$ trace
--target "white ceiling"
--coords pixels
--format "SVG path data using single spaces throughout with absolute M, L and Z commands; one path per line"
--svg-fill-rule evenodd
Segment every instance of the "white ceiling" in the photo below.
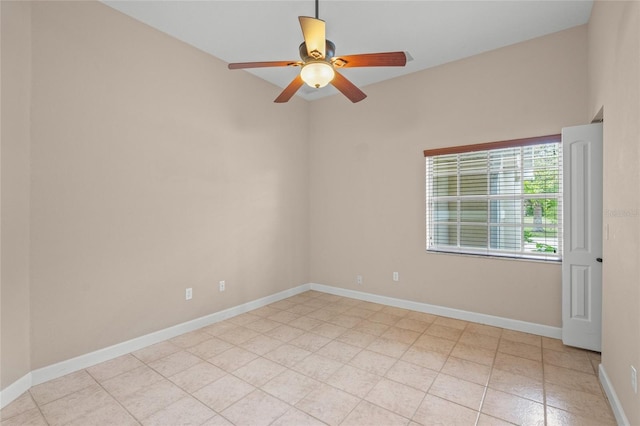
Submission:
M 404 67 L 357 68 L 340 70 L 347 78 L 360 87 L 537 37 L 586 23 L 589 18 L 593 1 L 571 0 L 567 1 L 555 0 L 464 1 L 398 0 L 375 1 L 365 0 L 320 0 L 318 17 L 326 21 L 326 36 L 336 44 L 336 56 L 351 54 L 391 51 L 407 51 L 413 59 Z M 299 60 L 298 49 L 302 36 L 297 16 L 315 16 L 315 0 L 143 1 L 102 0 L 108 5 L 134 18 L 227 62 L 240 62 L 274 60 Z M 228 71 L 233 72 L 250 72 L 282 88 L 286 87 L 300 69 L 296 67 Z M 338 92 L 332 87 L 317 89 L 304 86 L 297 94 L 309 101 Z M 274 99 L 281 91 L 274 87 Z

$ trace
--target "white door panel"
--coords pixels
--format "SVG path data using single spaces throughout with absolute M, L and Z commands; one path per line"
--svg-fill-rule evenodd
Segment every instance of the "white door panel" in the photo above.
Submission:
M 563 233 L 564 247 L 562 269 L 562 292 L 563 342 L 568 345 L 597 351 L 601 350 L 602 258 L 602 123 L 565 128 L 562 132 L 563 156 L 563 211 L 564 229 Z

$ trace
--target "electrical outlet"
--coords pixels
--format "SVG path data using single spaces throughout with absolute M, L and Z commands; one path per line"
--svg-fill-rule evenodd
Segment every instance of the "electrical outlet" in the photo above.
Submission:
M 362 285 L 363 284 L 363 280 L 362 275 L 357 275 L 356 278 L 356 282 L 358 285 Z
M 224 292 L 226 288 L 225 281 L 223 280 L 224 281 L 219 281 L 219 290 L 220 292 Z
M 636 394 L 638 393 L 637 371 L 634 366 L 631 366 L 631 384 L 633 389 Z
M 192 290 L 192 288 L 187 288 L 185 294 L 185 300 L 191 300 L 193 295 Z
M 397 272 L 393 272 L 393 280 L 394 282 L 398 282 L 399 280 L 399 273 Z

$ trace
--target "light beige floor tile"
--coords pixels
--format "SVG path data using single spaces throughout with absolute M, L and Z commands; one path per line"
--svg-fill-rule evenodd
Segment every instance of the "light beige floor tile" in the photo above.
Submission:
M 375 352 L 383 354 L 394 358 L 398 358 L 402 356 L 410 346 L 409 344 L 402 343 L 398 341 L 389 339 L 384 337 L 379 337 L 368 345 L 366 349 Z
M 353 409 L 359 403 L 360 399 L 345 392 L 327 385 L 322 385 L 313 391 L 295 405 L 297 408 L 318 419 L 330 425 L 339 425 Z
M 84 420 L 87 423 L 97 424 L 117 419 L 124 424 L 131 424 L 135 423 L 132 417 L 98 384 L 93 385 L 46 404 L 41 405 L 42 414 L 50 425 L 60 425 L 74 423 L 81 424 L 80 420 Z
M 201 330 L 215 337 L 240 328 L 241 327 L 230 322 L 228 320 L 222 321 L 202 328 Z
M 201 329 L 193 331 L 175 337 L 169 340 L 172 343 L 184 349 L 198 344 L 211 338 L 211 335 L 205 331 Z
M 498 418 L 482 413 L 478 416 L 478 421 L 476 426 L 513 426 L 514 424 Z
M 30 393 L 27 391 L 21 395 L 16 399 L 3 408 L 0 412 L 0 421 L 2 421 L 26 412 L 35 408 L 37 409 L 37 406 Z
M 367 318 L 369 321 L 382 323 L 391 326 L 395 325 L 398 322 L 404 317 L 402 316 L 396 315 L 389 313 L 384 312 L 384 310 L 376 312 Z
M 41 384 L 31 387 L 30 392 L 33 398 L 38 405 L 42 405 L 96 384 L 96 382 L 84 369 Z
M 330 323 L 342 327 L 346 329 L 350 329 L 358 325 L 363 319 L 359 318 L 343 314 L 342 314 L 331 317 L 326 321 Z
M 401 358 L 401 360 L 427 368 L 438 372 L 444 365 L 448 357 L 447 355 L 440 352 L 432 351 L 418 347 L 413 346 L 405 352 Z
M 226 409 L 221 414 L 232 422 L 235 426 L 267 426 L 277 419 L 290 409 L 289 405 L 260 390 L 255 390 Z
M 528 344 L 533 346 L 542 347 L 542 337 L 537 335 L 521 332 L 513 330 L 508 330 L 504 329 L 501 336 L 502 339 L 520 343 Z
M 543 384 L 541 378 L 534 378 L 505 371 L 494 368 L 489 381 L 489 387 L 497 390 L 541 403 L 544 402 Z
M 250 312 L 246 313 L 242 314 L 229 318 L 227 321 L 240 326 L 244 326 L 248 324 L 262 319 L 263 318 Z
M 409 345 L 413 344 L 422 333 L 419 332 L 395 326 L 391 326 L 380 336 L 385 338 Z M 399 321 L 407 320 L 406 317 Z
M 139 389 L 134 392 L 128 392 L 124 394 L 113 394 L 120 404 L 126 408 L 136 419 L 140 420 L 145 418 L 157 411 L 186 396 L 185 392 L 167 379 L 162 380 L 145 387 Z
M 531 345 L 524 343 L 516 342 L 502 338 L 500 341 L 498 348 L 498 352 L 536 361 L 542 361 L 542 353 L 541 346 L 537 346 Z
M 381 379 L 366 396 L 365 399 L 370 402 L 386 409 L 392 412 L 408 418 L 412 418 L 425 396 L 425 392 L 409 386 L 387 379 Z
M 472 409 L 475 411 L 479 410 L 486 387 L 464 380 L 443 374 L 439 374 L 427 393 L 456 403 Z
M 315 312 L 313 312 L 305 316 L 303 316 L 296 319 L 287 324 L 292 327 L 300 329 L 305 331 L 309 331 L 321 324 L 322 324 L 322 320 L 311 317 Z
M 455 342 L 441 337 L 434 336 L 423 334 L 415 341 L 414 346 L 431 351 L 439 352 L 445 355 L 449 355 L 456 344 Z
M 187 392 L 192 393 L 205 386 L 219 379 L 225 375 L 225 371 L 207 362 L 201 362 L 169 377 L 170 380 L 178 386 Z
M 544 364 L 549 364 L 560 367 L 572 369 L 583 372 L 583 373 L 596 374 L 590 361 L 589 357 L 586 352 L 561 352 L 547 349 L 543 349 L 543 360 Z
M 498 352 L 495 357 L 494 369 L 498 369 L 504 371 L 533 378 L 541 381 L 543 378 L 543 366 L 541 362 L 526 359 Z
M 348 330 L 348 328 L 329 323 L 323 323 L 310 330 L 315 334 L 331 339 L 334 339 L 342 334 Z
M 458 342 L 451 352 L 451 356 L 481 364 L 491 366 L 493 363 L 496 356 L 496 351 L 494 350 Z
M 497 338 L 501 337 L 503 330 L 502 328 L 476 323 L 471 323 L 470 321 L 465 329 L 466 332 L 480 334 Z
M 240 326 L 236 328 L 221 334 L 216 337 L 234 345 L 239 345 L 261 334 L 253 330 L 248 329 L 248 328 Z
M 282 309 L 276 309 L 269 306 L 265 306 L 251 311 L 252 314 L 265 318 L 276 313 L 280 311 Z
M 438 316 L 432 314 L 421 312 L 414 311 L 410 311 L 405 317 L 405 318 L 418 320 L 429 324 L 433 323 L 438 317 Z
M 227 372 L 232 372 L 258 357 L 258 355 L 254 353 L 238 347 L 232 347 L 232 348 L 213 357 L 208 359 L 209 362 Z
M 306 350 L 292 345 L 287 344 L 283 344 L 274 350 L 270 352 L 265 354 L 264 357 L 270 360 L 278 363 L 286 367 L 291 367 L 301 361 L 308 356 L 312 354 L 312 352 Z
M 260 333 L 265 333 L 278 327 L 282 326 L 282 323 L 270 320 L 266 318 L 262 319 L 245 325 L 246 328 L 253 330 Z
M 48 426 L 48 424 L 41 413 L 40 409 L 34 408 L 25 411 L 19 414 L 6 419 L 1 422 L 1 426 L 23 426 L 27 425 L 32 426 Z
M 376 336 L 381 336 L 386 330 L 390 328 L 390 326 L 382 323 L 374 322 L 364 319 L 350 330 L 361 333 L 370 334 Z
M 398 359 L 367 350 L 363 350 L 354 357 L 349 363 L 349 365 L 356 367 L 377 375 L 382 376 L 386 373 L 397 360 Z
M 158 360 L 149 363 L 148 366 L 152 368 L 159 373 L 166 377 L 168 377 L 178 373 L 192 366 L 202 362 L 202 359 L 186 351 L 180 351 Z
M 376 339 L 375 335 L 358 331 L 352 329 L 346 332 L 337 338 L 338 341 L 362 348 L 366 348 L 370 343 Z
M 459 342 L 465 344 L 469 345 L 483 348 L 495 351 L 497 350 L 500 338 L 492 336 L 471 331 L 467 327 L 460 337 Z
M 484 386 L 488 383 L 491 367 L 486 365 L 480 364 L 470 361 L 450 356 L 440 372 Z
M 285 324 L 290 323 L 301 317 L 301 315 L 295 314 L 291 312 L 285 311 L 281 311 L 281 312 L 271 315 L 267 318 L 270 320 Z
M 279 364 L 264 358 L 258 358 L 239 368 L 233 372 L 233 375 L 257 387 L 261 386 L 284 371 L 286 368 Z
M 403 361 L 399 361 L 392 366 L 390 370 L 386 373 L 386 377 L 397 382 L 410 386 L 425 392 L 428 391 L 438 374 L 436 371 Z
M 299 315 L 306 315 L 317 310 L 316 308 L 304 305 L 305 304 L 298 304 L 286 310 L 288 312 L 290 312 Z
M 220 415 L 216 415 L 201 425 L 199 426 L 234 426 L 233 424 Z M 166 425 L 169 426 L 174 426 L 172 425 Z
M 614 418 L 610 407 L 606 399 L 603 395 L 597 395 L 572 389 L 565 388 L 554 384 L 545 383 L 546 401 L 547 405 L 587 417 L 599 419 L 605 422 L 609 422 Z
M 413 418 L 414 421 L 425 426 L 465 426 L 474 425 L 478 416 L 478 412 L 474 410 L 435 396 L 427 394 Z
M 275 349 L 283 344 L 283 342 L 277 339 L 263 335 L 260 335 L 239 345 L 242 348 L 250 351 L 259 355 L 262 355 Z
M 122 397 L 163 380 L 164 377 L 146 365 L 126 372 L 103 382 L 102 385 L 109 393 L 117 398 Z
M 225 376 L 193 393 L 193 396 L 217 412 L 220 412 L 229 406 L 242 398 L 252 392 L 255 388 L 251 385 L 229 374 Z
M 299 410 L 295 408 L 292 408 L 270 425 L 272 426 L 326 426 L 326 424 Z
M 408 316 L 406 316 L 399 321 L 393 326 L 403 329 L 410 330 L 415 332 L 422 333 L 430 326 L 431 322 L 424 321 L 417 319 L 412 318 Z
M 129 371 L 144 365 L 141 361 L 130 354 L 124 355 L 96 365 L 88 368 L 87 371 L 93 378 L 99 382 L 101 382 L 114 377 L 125 372 Z
M 572 413 L 549 406 L 547 408 L 547 425 L 550 426 L 615 426 L 617 423 L 614 418 L 608 418 L 606 419 L 590 417 L 587 415 L 583 415 L 580 413 Z
M 358 397 L 362 398 L 381 380 L 380 376 L 352 366 L 345 365 L 325 381 L 328 384 Z
M 191 347 L 186 350 L 204 360 L 211 358 L 233 347 L 233 344 L 216 337 L 212 337 L 211 339 L 205 341 Z
M 297 306 L 297 302 L 286 299 L 285 299 L 269 304 L 267 307 L 279 310 L 286 310 L 291 308 Z
M 163 341 L 133 352 L 132 355 L 140 360 L 145 363 L 148 363 L 165 357 L 171 354 L 182 350 L 181 347 L 174 344 L 169 341 Z
M 441 325 L 448 327 L 455 328 L 462 330 L 466 328 L 469 323 L 467 321 L 451 318 L 441 317 L 437 317 L 434 322 L 434 324 Z
M 320 382 L 300 373 L 287 369 L 279 375 L 271 380 L 262 387 L 263 390 L 276 397 L 294 406 L 298 402 L 313 390 L 320 386 Z
M 434 323 L 429 326 L 429 328 L 425 331 L 425 335 L 433 336 L 442 338 L 456 342 L 460 337 L 464 331 L 462 329 L 449 327 L 435 323 Z
M 336 315 L 335 312 L 328 310 L 322 309 L 318 309 L 306 315 L 305 318 L 307 318 L 318 321 L 322 322 L 326 322 Z
M 373 312 L 377 312 L 383 309 L 384 305 L 366 301 L 358 301 L 354 306 L 354 307 L 358 307 L 369 310 Z
M 396 426 L 400 426 L 407 425 L 409 421 L 408 419 L 378 406 L 362 400 L 340 425 L 342 426 L 354 426 L 373 425 Z
M 331 341 L 326 345 L 318 350 L 316 354 L 338 361 L 342 363 L 346 363 L 350 361 L 354 356 L 363 349 L 355 346 L 354 346 L 338 341 Z
M 407 314 L 412 311 L 406 309 L 392 306 L 383 306 L 381 312 L 397 316 L 402 318 L 406 317 Z
M 544 366 L 544 377 L 546 383 L 552 383 L 567 388 L 591 393 L 599 396 L 603 395 L 598 378 L 594 374 L 583 373 L 579 371 L 555 366 L 548 364 Z
M 536 402 L 492 389 L 488 389 L 482 407 L 482 413 L 516 424 L 526 426 L 531 425 L 540 426 L 544 426 L 544 405 Z
M 293 327 L 289 325 L 281 324 L 276 328 L 264 333 L 265 335 L 279 340 L 283 342 L 288 342 L 305 333 L 305 331 L 301 329 Z
M 353 316 L 358 318 L 365 319 L 372 315 L 375 312 L 358 306 L 354 306 L 345 311 L 345 315 Z
M 315 352 L 325 345 L 331 341 L 331 339 L 308 332 L 290 341 L 289 344 L 293 345 L 311 352 Z
M 216 416 L 215 412 L 191 396 L 187 396 L 167 406 L 162 408 L 140 422 L 146 426 L 161 426 L 184 425 L 199 425 Z
M 340 368 L 344 365 L 342 363 L 316 354 L 312 354 L 292 367 L 292 369 L 298 372 L 320 381 L 326 380 Z

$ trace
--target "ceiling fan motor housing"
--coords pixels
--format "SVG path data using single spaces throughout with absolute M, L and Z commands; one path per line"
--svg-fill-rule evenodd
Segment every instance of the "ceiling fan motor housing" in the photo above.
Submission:
M 302 42 L 299 47 L 299 53 L 301 58 L 303 62 L 312 61 L 323 60 L 321 53 L 315 50 L 309 53 L 305 42 Z M 324 59 L 328 62 L 334 57 L 335 53 L 335 45 L 331 40 L 326 40 L 325 49 L 325 55 Z

